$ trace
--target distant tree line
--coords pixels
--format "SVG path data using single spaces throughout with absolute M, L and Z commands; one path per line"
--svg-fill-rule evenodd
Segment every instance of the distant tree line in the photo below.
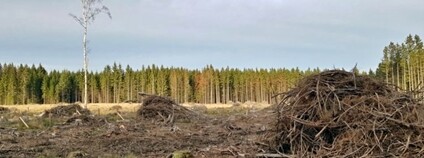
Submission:
M 376 71 L 376 76 L 388 83 L 396 86 L 397 90 L 411 91 L 415 91 L 423 88 L 424 70 L 424 54 L 423 43 L 421 39 L 418 35 L 412 36 L 413 35 L 408 35 L 403 43 L 398 43 L 390 42 L 388 46 L 384 47 L 382 60 L 379 65 Z
M 247 101 L 273 103 L 273 95 L 289 90 L 298 80 L 307 75 L 320 72 L 319 68 L 302 71 L 297 68 L 289 69 L 282 68 L 274 69 L 246 69 L 226 68 L 216 69 L 211 64 L 202 69 L 191 70 L 183 68 L 167 67 L 152 65 L 135 70 L 128 65 L 124 68 L 119 64 L 114 63 L 112 66 L 108 65 L 101 72 L 89 72 L 88 77 L 88 103 L 117 103 L 130 101 L 135 103 L 138 99 L 138 92 L 168 96 L 181 103 L 201 103 L 205 104 L 216 103 L 247 102 Z M 0 104 L 4 105 L 13 104 L 52 104 L 62 102 L 81 102 L 84 86 L 84 74 L 82 70 L 74 72 L 66 70 L 59 71 L 55 70 L 48 72 L 40 65 L 36 66 L 5 64 L 0 64 Z M 402 44 L 391 42 L 383 50 L 383 57 L 376 71 L 361 72 L 362 75 L 368 75 L 382 80 L 394 86 L 400 91 L 413 91 L 424 90 L 424 51 L 422 39 L 417 35 L 409 35 Z M 356 67 L 352 71 L 359 73 Z
M 169 96 L 178 102 L 209 103 L 220 103 L 243 102 L 249 101 L 270 103 L 274 100 L 273 95 L 286 91 L 293 86 L 303 76 L 321 71 L 318 69 L 309 69 L 303 72 L 297 68 L 291 69 L 242 69 L 228 68 L 215 69 L 211 64 L 200 70 L 192 70 L 181 68 L 167 67 L 152 65 L 135 70 L 129 66 L 123 67 L 119 64 L 114 63 L 112 66 L 106 66 L 101 72 L 90 72 L 88 75 L 88 103 L 117 103 L 130 101 L 134 102 L 138 101 L 138 92 L 165 96 Z M 0 64 L 0 104 L 4 105 L 15 104 L 52 104 L 62 102 L 70 103 L 75 102 L 81 102 L 83 98 L 84 82 L 84 73 L 82 70 L 74 72 L 66 70 L 59 71 L 55 70 L 49 72 L 44 69 L 42 65 L 35 66 L 7 64 Z

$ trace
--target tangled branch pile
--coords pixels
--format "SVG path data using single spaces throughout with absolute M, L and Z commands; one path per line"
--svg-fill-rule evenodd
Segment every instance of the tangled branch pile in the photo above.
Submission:
M 283 100 L 277 105 L 278 111 L 276 130 L 276 135 L 271 145 L 275 150 L 288 155 L 295 155 L 301 157 L 388 157 L 419 157 L 424 155 L 424 127 L 418 123 L 419 118 L 416 106 L 422 106 L 419 102 L 405 93 L 398 92 L 392 87 L 366 76 L 357 76 L 350 72 L 338 70 L 331 70 L 307 77 L 299 82 L 298 86 L 283 95 Z
M 10 111 L 8 108 L 4 107 L 0 107 L 0 114 L 11 112 Z
M 148 95 L 150 96 L 145 97 L 142 102 L 142 106 L 140 108 L 137 112 L 139 116 L 145 119 L 149 119 L 162 120 L 165 122 L 170 123 L 168 122 L 173 122 L 177 119 L 190 120 L 198 117 L 200 116 L 196 113 L 176 103 L 171 99 L 159 96 L 152 95 Z
M 81 105 L 75 104 L 70 104 L 72 105 L 62 106 L 58 106 L 48 110 L 46 110 L 43 116 L 46 117 L 59 117 L 72 116 L 76 114 L 81 115 L 89 115 L 92 113 L 87 109 L 85 109 L 80 106 Z

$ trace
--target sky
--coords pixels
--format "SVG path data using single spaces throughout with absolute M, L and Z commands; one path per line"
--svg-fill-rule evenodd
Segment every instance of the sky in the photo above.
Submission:
M 135 69 L 139 69 L 144 65 L 161 65 L 169 67 L 183 67 L 191 69 L 200 69 L 210 64 L 217 68 L 225 67 L 240 68 L 299 68 L 304 70 L 308 68 L 344 68 L 349 70 L 356 65 L 361 70 L 375 69 L 381 60 L 383 48 L 391 42 L 403 42 L 408 34 L 424 36 L 424 0 L 418 0 L 297 0 L 128 0 L 122 1 L 104 0 L 103 4 L 109 8 L 112 15 L 112 20 L 104 14 L 97 15 L 96 21 L 89 26 L 88 36 L 90 49 L 89 60 L 89 70 L 100 71 L 107 65 L 118 63 L 124 66 L 129 65 Z M 83 61 L 82 44 L 82 27 L 70 17 L 69 12 L 78 16 L 81 12 L 80 0 L 1 0 L 0 5 L 0 63 L 29 64 L 41 64 L 48 70 L 81 70 Z

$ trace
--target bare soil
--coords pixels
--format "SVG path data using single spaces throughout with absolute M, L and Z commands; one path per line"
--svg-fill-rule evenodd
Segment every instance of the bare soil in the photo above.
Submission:
M 196 112 L 196 117 L 192 119 L 176 119 L 171 123 L 156 117 L 156 119 L 140 119 L 139 113 L 121 113 L 123 120 L 115 114 L 99 115 L 82 114 L 69 116 L 68 113 L 60 117 L 22 117 L 31 128 L 26 128 L 16 117 L 23 114 L 10 114 L 0 121 L 0 157 L 167 157 L 176 151 L 187 150 L 195 157 L 237 157 L 242 156 L 251 157 L 255 154 L 263 152 L 262 148 L 267 148 L 260 141 L 263 134 L 270 128 L 268 124 L 273 110 L 252 111 L 242 107 L 210 109 L 205 113 Z M 61 109 L 69 109 L 62 106 Z M 198 119 L 200 115 L 203 119 Z

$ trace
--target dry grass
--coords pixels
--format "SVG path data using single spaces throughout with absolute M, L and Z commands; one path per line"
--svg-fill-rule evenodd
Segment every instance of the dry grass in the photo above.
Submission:
M 88 108 L 92 113 L 97 114 L 106 115 L 104 114 L 116 113 L 116 111 L 115 107 L 119 105 L 119 106 L 123 108 L 118 111 L 123 112 L 136 112 L 140 105 L 141 104 L 131 103 L 95 103 L 91 104 L 88 104 Z M 68 104 L 30 104 L 26 105 L 0 105 L 0 107 L 5 107 L 10 109 L 14 109 L 12 111 L 16 110 L 16 112 L 24 112 L 36 114 L 40 114 L 46 110 L 62 105 L 70 105 Z M 262 109 L 269 106 L 269 104 L 261 103 L 245 103 L 247 104 L 242 104 L 241 107 L 258 109 Z M 205 106 L 209 109 L 224 108 L 228 108 L 232 107 L 232 104 L 205 104 Z M 195 105 L 195 104 L 186 103 L 181 105 L 188 107 Z
M 139 106 L 139 104 L 122 103 L 118 104 L 106 103 L 96 103 L 92 104 L 88 104 L 88 109 L 92 112 L 96 114 L 101 114 L 101 115 L 113 113 L 116 113 L 116 109 L 114 107 L 118 105 L 122 107 L 123 108 L 119 110 L 122 112 L 136 112 Z M 37 114 L 44 112 L 46 110 L 62 105 L 71 105 L 69 104 L 30 104 L 28 105 L 2 105 L 2 107 L 4 107 L 17 110 L 19 112 L 25 112 Z

